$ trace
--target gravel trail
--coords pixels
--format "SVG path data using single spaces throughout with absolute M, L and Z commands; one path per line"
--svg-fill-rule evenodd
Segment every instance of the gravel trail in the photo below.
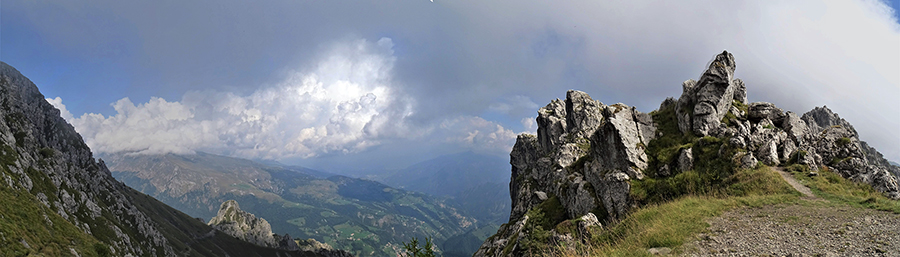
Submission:
M 830 204 L 812 194 L 809 188 L 801 184 L 790 174 L 779 168 L 774 168 L 789 184 L 805 195 L 803 203 L 792 205 L 775 205 L 756 208 L 744 207 L 729 211 L 718 217 L 707 219 L 710 226 L 705 233 L 699 234 L 693 242 L 687 243 L 683 246 L 685 256 L 900 256 L 900 215 L 888 212 Z

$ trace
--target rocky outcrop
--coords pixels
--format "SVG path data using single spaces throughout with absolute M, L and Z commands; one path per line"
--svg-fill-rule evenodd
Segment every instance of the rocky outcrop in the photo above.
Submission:
M 741 101 L 745 101 L 746 95 L 746 88 L 741 80 L 736 87 L 733 75 L 736 67 L 733 55 L 726 51 L 716 56 L 697 82 L 690 80 L 683 83 L 683 92 L 676 107 L 676 112 L 678 116 L 679 128 L 683 133 L 692 133 L 699 136 L 709 135 L 710 131 L 718 127 L 722 119 L 728 112 L 735 98 L 735 90 L 745 90 L 737 94 Z
M 253 214 L 241 210 L 237 202 L 232 199 L 222 203 L 217 215 L 208 221 L 208 225 L 216 229 L 234 237 L 257 245 L 269 247 L 277 247 L 278 245 L 272 232 L 270 224 L 264 219 L 258 218 Z
M 270 224 L 265 219 L 256 217 L 254 214 L 241 210 L 238 204 L 235 200 L 229 200 L 222 203 L 216 216 L 211 219 L 207 224 L 215 229 L 229 235 L 244 241 L 260 246 L 280 249 L 290 251 L 300 251 L 313 252 L 325 256 L 343 257 L 352 255 L 344 251 L 335 250 L 330 246 L 312 239 L 304 240 L 302 248 L 288 233 L 283 236 L 273 233 Z
M 898 168 L 889 164 L 877 151 L 859 140 L 857 133 L 853 126 L 826 107 L 817 107 L 801 116 L 789 111 L 785 112 L 772 103 L 758 102 L 747 104 L 746 95 L 746 85 L 739 79 L 732 78 L 735 66 L 733 57 L 730 53 L 724 52 L 716 56 L 698 82 L 689 79 L 682 84 L 683 92 L 676 104 L 676 115 L 680 131 L 698 136 L 712 136 L 726 138 L 732 146 L 746 149 L 750 154 L 742 155 L 737 161 L 742 166 L 755 166 L 756 160 L 768 165 L 781 165 L 785 163 L 798 163 L 807 165 L 814 169 L 826 167 L 852 180 L 870 184 L 877 190 L 894 199 L 900 198 L 900 190 L 896 176 L 892 175 Z M 722 124 L 728 114 L 732 115 L 731 124 Z
M 557 231 L 565 220 L 576 220 L 575 224 L 593 224 L 599 226 L 623 219 L 636 204 L 631 195 L 631 183 L 651 174 L 655 179 L 693 170 L 698 158 L 731 158 L 734 168 L 753 169 L 761 163 L 766 165 L 803 164 L 814 168 L 827 168 L 849 179 L 870 184 L 877 190 L 894 199 L 900 199 L 897 178 L 891 174 L 900 168 L 891 165 L 873 148 L 861 141 L 852 126 L 825 107 L 819 107 L 801 116 L 766 102 L 748 103 L 747 87 L 742 80 L 733 77 L 736 65 L 732 54 L 722 51 L 710 64 L 698 81 L 688 80 L 682 83 L 683 92 L 680 99 L 668 98 L 659 106 L 676 120 L 666 122 L 669 133 L 679 133 L 668 138 L 687 138 L 703 150 L 704 142 L 721 142 L 718 152 L 706 150 L 706 157 L 695 156 L 695 148 L 675 145 L 672 160 L 661 163 L 658 154 L 652 166 L 646 148 L 655 137 L 664 136 L 651 116 L 624 104 L 605 105 L 589 97 L 585 92 L 569 90 L 565 100 L 555 99 L 537 112 L 538 135 L 520 134 L 510 154 L 511 173 L 510 192 L 512 204 L 510 220 L 482 245 L 475 256 L 528 256 L 527 243 L 535 240 L 566 241 L 579 240 L 567 231 Z M 535 239 L 530 233 L 540 226 L 547 238 Z M 709 166 L 710 160 L 698 160 Z M 552 212 L 556 209 L 563 210 L 562 214 Z M 590 222 L 595 217 L 599 222 Z
M 624 217 L 632 205 L 629 193 L 630 187 L 629 180 L 643 178 L 648 165 L 648 158 L 644 150 L 646 144 L 656 136 L 656 127 L 650 116 L 624 104 L 605 105 L 581 91 L 568 91 L 565 100 L 555 100 L 538 111 L 537 122 L 539 126 L 537 135 L 519 134 L 511 154 L 512 176 L 510 187 L 512 206 L 510 222 L 502 227 L 499 232 L 482 246 L 476 256 L 517 256 L 524 253 L 513 250 L 503 254 L 502 249 L 523 249 L 510 244 L 517 244 L 521 232 L 530 225 L 528 212 L 543 203 L 558 200 L 566 218 L 586 217 L 585 226 L 600 226 L 600 221 L 606 222 Z M 571 238 L 560 233 L 558 238 Z

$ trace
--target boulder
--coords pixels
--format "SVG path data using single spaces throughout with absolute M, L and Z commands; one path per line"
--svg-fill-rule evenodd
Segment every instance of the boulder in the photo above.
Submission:
M 602 224 L 598 219 L 593 213 L 587 213 L 579 218 L 576 223 L 577 227 L 581 230 L 583 234 L 588 234 L 592 229 L 602 228 Z
M 758 164 L 758 160 L 754 157 L 752 153 L 738 153 L 739 157 L 740 168 L 745 169 L 750 169 L 755 168 Z
M 775 124 L 781 125 L 784 119 L 784 114 L 782 109 L 778 108 L 773 104 L 766 102 L 754 102 L 749 105 L 748 115 L 748 119 L 755 121 L 758 121 L 763 119 L 767 119 L 771 121 Z
M 790 139 L 796 143 L 801 144 L 805 135 L 809 133 L 809 129 L 807 126 L 805 121 L 803 120 L 796 114 L 793 112 L 789 111 L 785 113 L 785 117 L 783 122 L 781 126 L 785 131 Z
M 597 196 L 600 198 L 610 220 L 618 220 L 623 219 L 630 209 L 632 202 L 630 194 L 630 185 L 628 182 L 631 178 L 624 172 L 608 173 L 607 175 L 600 177 L 594 177 L 590 181 L 597 189 Z
M 780 164 L 777 146 L 777 141 L 769 141 L 761 146 L 757 152 L 757 154 L 762 162 L 767 165 L 772 166 L 776 166 Z

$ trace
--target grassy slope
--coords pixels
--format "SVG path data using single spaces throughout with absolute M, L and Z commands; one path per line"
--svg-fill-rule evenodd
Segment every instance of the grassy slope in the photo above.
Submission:
M 4 220 L 0 224 L 0 256 L 73 256 L 70 249 L 74 250 L 83 256 L 100 256 L 96 250 L 108 252 L 108 248 L 97 240 L 76 227 L 48 208 L 42 205 L 34 195 L 23 191 L 14 190 L 2 185 L 0 192 L 0 219 Z M 49 223 L 43 218 L 46 214 Z M 27 247 L 22 242 L 27 243 Z

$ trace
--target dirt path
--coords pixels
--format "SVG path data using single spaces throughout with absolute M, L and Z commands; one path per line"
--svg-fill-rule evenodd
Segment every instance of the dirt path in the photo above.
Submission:
M 809 188 L 799 183 L 792 175 L 788 173 L 781 167 L 772 167 L 772 169 L 778 172 L 784 180 L 790 184 L 794 188 L 805 196 L 804 199 L 818 199 L 818 197 L 813 194 Z
M 744 207 L 727 212 L 720 216 L 707 221 L 710 225 L 707 231 L 697 236 L 696 241 L 684 245 L 684 256 L 900 256 L 900 215 L 887 212 L 843 206 L 831 206 L 814 200 L 800 205 L 777 205 L 758 208 Z
M 754 208 L 744 207 L 729 211 L 718 217 L 707 219 L 710 226 L 705 232 L 700 234 L 691 242 L 683 245 L 683 255 L 688 256 L 900 256 L 900 215 L 888 212 L 832 204 L 812 194 L 811 190 L 797 181 L 791 174 L 778 167 L 773 167 L 789 184 L 804 195 L 802 199 L 813 200 L 791 205 L 773 205 Z

